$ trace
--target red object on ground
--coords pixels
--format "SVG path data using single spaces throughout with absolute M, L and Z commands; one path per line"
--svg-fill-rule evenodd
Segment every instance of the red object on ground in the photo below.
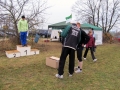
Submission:
M 44 42 L 49 42 L 49 40 L 44 40 Z

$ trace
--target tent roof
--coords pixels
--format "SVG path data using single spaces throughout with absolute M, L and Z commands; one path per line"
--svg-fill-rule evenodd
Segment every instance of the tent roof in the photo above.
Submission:
M 83 23 L 85 24 L 81 24 L 81 28 L 86 29 L 94 28 L 92 29 L 96 30 L 102 30 L 102 28 L 98 27 L 88 23 Z
M 62 22 L 57 23 L 50 25 L 48 25 L 48 28 L 59 29 L 63 29 L 68 25 L 71 23 L 66 23 L 66 21 L 64 21 Z M 93 28 L 95 30 L 102 30 L 102 28 L 98 27 L 88 23 L 83 23 L 85 24 L 81 24 L 81 28 L 84 29 L 88 29 Z
M 57 23 L 50 25 L 48 25 L 48 28 L 59 29 L 63 29 L 68 25 L 71 23 L 66 23 L 66 21 L 64 21 L 62 22 Z

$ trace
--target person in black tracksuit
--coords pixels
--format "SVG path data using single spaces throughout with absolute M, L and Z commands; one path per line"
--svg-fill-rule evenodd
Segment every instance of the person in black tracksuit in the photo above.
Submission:
M 79 28 L 80 28 L 81 34 L 81 40 L 78 45 L 77 48 L 77 54 L 78 62 L 78 66 L 74 68 L 77 69 L 75 72 L 76 73 L 82 72 L 82 68 L 83 64 L 82 59 L 82 52 L 85 44 L 87 44 L 90 39 L 88 35 L 87 36 L 86 32 L 81 29 L 80 26 L 80 23 L 78 21 L 77 26 Z
M 59 64 L 58 70 L 58 74 L 56 74 L 56 77 L 59 78 L 63 78 L 64 68 L 65 63 L 66 59 L 66 58 L 68 55 L 69 53 L 69 76 L 73 76 L 72 75 L 74 72 L 75 56 L 75 52 L 78 42 L 79 44 L 80 38 L 80 31 L 78 27 L 77 27 L 75 23 L 72 23 L 72 26 L 70 26 L 68 25 L 65 29 L 65 31 L 64 29 L 61 35 L 64 39 L 64 41 L 61 54 Z

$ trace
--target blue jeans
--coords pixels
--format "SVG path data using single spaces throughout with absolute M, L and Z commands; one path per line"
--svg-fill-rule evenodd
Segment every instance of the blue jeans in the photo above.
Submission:
M 21 45 L 24 46 L 27 44 L 27 31 L 25 32 L 20 32 L 20 37 Z

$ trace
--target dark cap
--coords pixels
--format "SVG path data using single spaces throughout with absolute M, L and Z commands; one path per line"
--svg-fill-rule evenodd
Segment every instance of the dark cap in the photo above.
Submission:
M 94 30 L 92 27 L 91 30 Z
M 22 17 L 23 18 L 25 18 L 24 14 Z

